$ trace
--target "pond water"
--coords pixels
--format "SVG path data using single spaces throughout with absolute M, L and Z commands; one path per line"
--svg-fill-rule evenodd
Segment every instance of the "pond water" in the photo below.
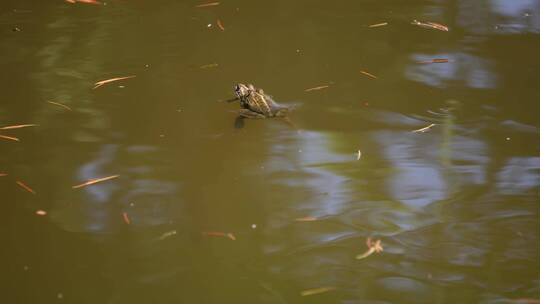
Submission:
M 231 1 L 197 8 L 206 2 L 169 0 L 151 1 L 112 0 L 99 3 L 8 0 L 0 8 L 1 88 L 0 127 L 29 124 L 37 126 L 0 130 L 0 222 L 2 303 L 534 303 L 540 302 L 540 202 L 540 93 L 537 82 L 540 65 L 540 2 L 534 0 L 322 1 L 317 0 Z M 292 110 L 287 119 L 244 120 L 243 128 L 234 127 L 239 104 L 223 102 L 233 97 L 235 83 L 252 83 Z M 367 238 L 383 247 L 365 258 Z M 85 181 L 116 175 L 113 179 L 75 189 Z M 132 76 L 93 88 L 97 81 Z

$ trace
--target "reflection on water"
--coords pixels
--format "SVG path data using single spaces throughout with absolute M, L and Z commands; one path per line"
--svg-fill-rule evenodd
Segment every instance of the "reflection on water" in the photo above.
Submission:
M 3 207 L 4 273 L 2 282 L 9 303 L 147 303 L 153 301 L 163 303 L 512 303 L 540 297 L 538 233 L 540 154 L 536 76 L 540 7 L 537 1 L 428 1 L 414 3 L 366 1 L 345 4 L 314 1 L 252 3 L 244 0 L 201 8 L 171 0 L 158 3 L 109 2 L 105 5 L 58 3 L 9 2 L 0 14 L 2 63 L 6 72 L 1 78 L 5 96 L 0 103 L 1 126 L 25 123 L 40 124 L 36 128 L 0 130 L 0 135 L 20 137 L 20 142 L 0 140 L 0 183 Z M 243 129 L 234 129 L 236 104 L 218 102 L 231 97 L 233 83 L 254 82 L 281 103 L 296 107 L 290 117 L 299 130 L 278 120 L 247 120 Z M 384 251 L 359 260 L 354 257 L 366 251 L 367 237 L 381 238 Z M 412 19 L 449 25 L 449 33 L 410 25 Z M 119 174 L 118 178 L 79 189 L 70 188 L 85 181 Z M 138 76 L 91 89 L 96 81 L 130 75 Z M 16 180 L 32 186 L 35 196 L 16 185 Z M 301 291 L 319 288 L 325 292 L 303 297 Z M 328 87 L 308 92 L 304 89 L 323 85 Z M 47 210 L 47 216 L 36 216 L 35 210 Z M 363 76 L 360 71 L 367 70 L 378 78 Z M 427 132 L 411 132 L 432 124 Z M 388 23 L 371 29 L 369 24 Z

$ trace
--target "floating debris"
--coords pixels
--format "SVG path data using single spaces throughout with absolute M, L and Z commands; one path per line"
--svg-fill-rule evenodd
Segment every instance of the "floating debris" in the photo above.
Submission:
M 416 63 L 421 64 L 439 63 L 446 63 L 450 61 L 448 59 L 440 58 L 435 58 L 435 59 L 424 61 L 419 61 Z
M 122 215 L 124 222 L 129 225 L 131 222 L 127 213 L 125 212 L 123 212 Z
M 300 222 L 304 222 L 317 221 L 318 219 L 319 218 L 308 216 L 307 217 L 297 218 L 294 220 Z
M 384 23 L 379 23 L 370 25 L 367 27 L 372 28 L 380 27 L 388 25 L 388 23 L 386 22 L 382 22 Z
M 207 7 L 216 6 L 220 4 L 220 2 L 210 2 L 208 3 L 200 4 L 195 6 L 195 7 L 200 8 Z
M 73 189 L 75 189 L 91 185 L 101 182 L 113 179 L 118 177 L 121 175 L 114 175 L 106 177 L 95 179 L 90 180 L 78 185 L 72 186 Z
M 414 20 L 410 23 L 424 28 L 436 29 L 437 30 L 449 32 L 449 28 L 446 26 L 438 23 L 432 22 L 421 22 L 417 20 Z
M 314 91 L 324 89 L 329 87 L 329 85 L 323 85 L 319 86 L 310 88 L 303 90 L 306 92 Z
M 163 240 L 167 238 L 177 234 L 177 231 L 176 230 L 173 230 L 166 232 L 162 234 L 159 238 L 159 240 Z
M 362 155 L 361 150 L 358 150 L 357 155 L 357 160 L 361 160 L 360 159 Z
M 332 291 L 336 289 L 336 287 L 330 286 L 326 286 L 328 287 L 323 287 L 305 290 L 300 293 L 302 297 L 303 296 L 307 296 L 319 294 L 324 293 L 330 291 Z
M 17 186 L 18 185 L 27 191 L 35 195 L 37 193 L 34 190 L 27 185 L 21 181 L 16 181 Z
M 368 237 L 367 241 L 366 239 L 366 244 L 369 249 L 364 253 L 356 256 L 356 259 L 363 259 L 369 256 L 374 253 L 379 253 L 383 251 L 383 246 L 382 248 L 381 240 L 372 241 L 371 238 Z
M 228 238 L 233 241 L 237 239 L 236 238 L 233 233 L 217 232 L 202 232 L 203 235 L 208 236 L 224 237 Z
M 17 129 L 22 128 L 38 126 L 37 124 L 22 124 L 18 125 L 7 126 L 0 128 L 0 130 L 2 130 Z
M 47 215 L 47 212 L 43 210 L 37 210 L 35 213 L 38 215 L 43 216 Z
M 220 30 L 224 31 L 225 29 L 220 19 L 217 19 L 216 24 L 217 22 L 217 26 L 221 29 Z
M 70 111 L 72 111 L 72 110 L 69 106 L 59 103 L 51 101 L 47 101 L 47 103 L 48 103 L 62 107 Z
M 18 138 L 9 136 L 1 135 L 0 134 L 0 138 L 8 140 L 17 141 L 17 142 L 20 141 Z
M 208 64 L 200 66 L 199 68 L 204 69 L 218 67 L 218 64 L 216 63 L 210 63 L 212 64 Z
M 362 71 L 359 72 L 371 78 L 375 79 L 379 78 L 378 77 L 368 72 L 360 70 Z
M 9 174 L 5 173 L 1 173 L 0 171 L 0 177 L 6 176 Z
M 414 133 L 423 133 L 428 131 L 437 124 L 431 124 L 425 127 L 415 130 L 411 131 Z
M 70 3 L 74 4 L 78 2 L 81 3 L 90 4 L 99 5 L 103 4 L 101 2 L 94 0 L 66 0 L 64 1 Z
M 136 75 L 129 75 L 131 76 L 127 76 L 114 78 L 109 79 L 96 82 L 94 85 L 95 85 L 93 89 L 95 89 L 105 84 L 117 81 L 122 80 L 128 79 L 136 77 Z

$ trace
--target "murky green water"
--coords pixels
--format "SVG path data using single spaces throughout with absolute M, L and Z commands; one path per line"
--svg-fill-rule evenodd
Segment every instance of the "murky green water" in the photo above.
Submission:
M 540 196 L 540 110 L 538 82 L 540 39 L 540 4 L 536 0 L 386 1 L 221 1 L 220 5 L 196 9 L 197 1 L 107 1 L 106 6 L 58 1 L 3 1 L 0 13 L 1 89 L 0 126 L 35 124 L 39 126 L 0 131 L 1 135 L 20 139 L 0 138 L 0 180 L 1 302 L 6 303 L 530 303 L 540 298 L 539 200 Z M 243 129 L 234 128 L 238 104 L 221 102 L 233 96 L 232 86 L 237 82 L 254 83 L 281 103 L 295 108 L 290 118 L 296 128 L 280 120 L 247 120 Z M 381 240 L 384 251 L 359 260 L 354 257 L 367 251 L 366 238 Z M 412 25 L 414 20 L 447 24 L 449 32 Z M 76 190 L 71 187 L 85 181 L 113 175 L 120 177 Z M 96 81 L 132 75 L 137 76 L 92 89 Z M 326 287 L 317 294 L 302 296 L 301 291 Z M 435 123 L 427 132 L 411 132 Z M 441 58 L 442 63 L 417 63 Z

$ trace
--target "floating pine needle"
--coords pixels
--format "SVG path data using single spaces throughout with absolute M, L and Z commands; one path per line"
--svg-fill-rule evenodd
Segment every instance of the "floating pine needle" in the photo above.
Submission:
M 233 233 L 217 232 L 202 232 L 203 235 L 208 236 L 224 237 L 228 238 L 233 241 L 237 239 L 236 238 Z
M 421 22 L 417 20 L 414 20 L 410 23 L 424 28 L 436 29 L 437 30 L 449 32 L 449 28 L 446 26 L 438 23 L 430 22 Z
M 219 26 L 220 30 L 224 31 L 225 29 L 220 19 L 217 19 L 217 23 L 216 21 L 218 28 Z
M 336 289 L 336 287 L 328 286 L 327 287 L 323 287 L 311 289 L 305 290 L 300 293 L 302 297 L 303 296 L 307 296 L 319 294 L 334 290 Z
M 131 75 L 129 76 L 113 78 L 96 82 L 94 85 L 95 85 L 93 89 L 95 89 L 105 84 L 117 81 L 122 80 L 128 79 L 136 77 L 136 75 Z
M 39 126 L 36 124 L 20 124 L 22 125 L 17 125 L 7 126 L 0 128 L 0 130 L 16 129 L 28 127 Z
M 0 134 L 0 138 L 8 140 L 17 141 L 21 141 L 18 138 L 9 136 L 1 135 Z
M 93 179 L 78 185 L 72 186 L 73 189 L 75 189 L 91 185 L 101 182 L 113 179 L 118 177 L 121 175 L 113 175 L 111 176 L 105 177 L 103 178 Z
M 386 22 L 382 22 L 384 23 L 379 23 L 370 25 L 367 27 L 372 28 L 380 27 L 388 25 L 388 23 Z
M 359 72 L 371 78 L 375 79 L 379 78 L 378 77 L 368 72 L 364 71 L 361 71 Z
M 323 85 L 319 86 L 310 88 L 303 90 L 306 92 L 314 91 L 328 88 L 330 86 L 328 85 Z
M 66 2 L 71 3 L 73 4 L 78 2 L 81 3 L 90 4 L 101 5 L 102 3 L 98 1 L 94 0 L 65 0 Z
M 210 2 L 208 3 L 200 4 L 195 6 L 195 7 L 200 8 L 207 7 L 216 6 L 220 4 L 220 2 Z
M 47 212 L 43 210 L 37 210 L 35 213 L 38 215 L 43 216 L 47 215 Z
M 159 240 L 163 240 L 169 237 L 177 234 L 177 231 L 176 230 L 173 230 L 166 232 L 162 234 L 159 238 Z
M 204 69 L 217 67 L 219 65 L 216 63 L 210 63 L 212 64 L 208 64 L 200 66 L 199 68 Z
M 361 160 L 360 159 L 362 155 L 361 150 L 358 150 L 357 155 L 357 160 Z
M 356 256 L 356 259 L 363 259 L 369 256 L 374 253 L 379 253 L 383 251 L 383 246 L 382 248 L 381 240 L 373 241 L 368 237 L 367 241 L 366 239 L 366 244 L 369 249 L 364 253 Z
M 49 101 L 46 102 L 48 103 L 62 107 L 70 111 L 72 111 L 72 109 L 66 105 L 60 103 Z
M 422 64 L 439 63 L 446 63 L 450 61 L 447 59 L 439 58 L 434 59 L 425 61 L 419 61 L 416 63 Z
M 431 123 L 433 124 L 431 124 L 425 127 L 415 130 L 411 131 L 414 133 L 423 133 L 429 131 L 432 127 L 436 125 L 436 124 Z
M 319 218 L 308 216 L 307 217 L 297 218 L 294 220 L 300 222 L 304 222 L 317 221 L 318 219 Z
M 17 184 L 24 189 L 29 192 L 35 195 L 36 193 L 35 191 L 24 183 L 20 181 L 16 181 L 16 185 Z
M 123 212 L 122 215 L 124 222 L 129 225 L 131 222 L 129 218 L 127 213 L 125 212 Z

